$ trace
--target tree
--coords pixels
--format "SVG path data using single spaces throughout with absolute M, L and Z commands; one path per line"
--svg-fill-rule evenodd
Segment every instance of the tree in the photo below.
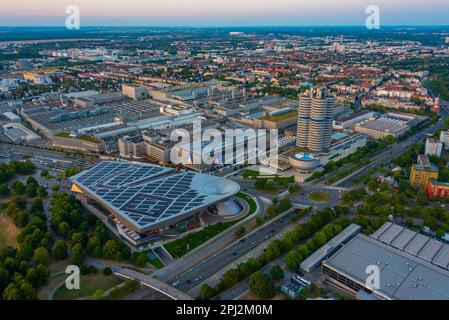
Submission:
M 250 287 L 251 291 L 257 295 L 259 297 L 263 299 L 268 299 L 274 297 L 276 293 L 276 289 L 272 278 L 269 276 L 259 271 L 256 271 L 250 278 Z
M 42 169 L 40 176 L 43 177 L 45 177 L 49 175 L 50 174 L 48 170 L 46 169 Z
M 10 283 L 4 290 L 2 295 L 3 299 L 8 300 L 21 300 L 21 293 L 19 289 L 14 283 Z
M 71 239 L 73 244 L 80 243 L 83 248 L 86 246 L 87 240 L 87 236 L 85 232 L 76 232 L 72 234 Z
M 301 262 L 303 258 L 303 257 L 299 251 L 295 250 L 291 250 L 285 257 L 286 262 L 288 269 L 293 270 L 297 268 Z
M 3 291 L 8 284 L 9 280 L 9 274 L 8 270 L 5 269 L 0 267 L 0 292 L 4 292 Z
M 284 273 L 283 269 L 278 265 L 274 265 L 270 270 L 270 276 L 271 276 L 273 280 L 282 280 L 284 277 Z
M 138 253 L 133 256 L 133 262 L 134 262 L 136 266 L 141 267 L 145 267 L 148 262 L 149 259 L 146 253 Z
M 71 257 L 72 263 L 76 265 L 81 266 L 85 258 L 85 255 L 83 247 L 78 243 L 73 246 L 71 252 Z
M 236 284 L 239 280 L 239 272 L 235 269 L 231 269 L 226 272 L 225 273 L 221 279 L 219 286 L 224 289 L 230 288 L 231 287 Z
M 42 212 L 44 211 L 43 202 L 41 198 L 37 198 L 35 199 L 34 199 L 31 205 L 30 210 L 31 213 L 34 214 L 38 212 Z
M 264 253 L 264 258 L 265 258 L 270 261 L 274 260 L 282 254 L 282 246 L 280 241 L 279 240 L 275 240 L 268 245 Z
M 22 183 L 19 181 L 16 180 L 11 183 L 12 190 L 13 189 L 15 194 L 17 195 L 21 195 L 26 193 L 26 186 Z
M 96 236 L 93 236 L 89 238 L 86 248 L 87 252 L 88 253 L 96 257 L 100 257 L 103 255 L 102 246 L 100 239 Z
M 416 195 L 415 199 L 418 204 L 421 205 L 427 205 L 428 201 L 427 195 L 426 194 L 424 190 L 419 190 Z
M 66 259 L 68 255 L 67 250 L 68 250 L 66 242 L 62 240 L 58 240 L 55 244 L 53 250 L 53 257 L 57 260 L 62 260 Z
M 10 193 L 11 192 L 10 189 L 7 184 L 0 184 L 0 196 L 8 196 Z
M 26 193 L 29 198 L 33 198 L 37 196 L 37 184 L 32 183 L 28 183 L 26 186 Z
M 45 187 L 43 186 L 39 186 L 37 192 L 37 193 L 40 198 L 45 198 L 48 194 L 48 193 Z
M 49 253 L 47 249 L 43 247 L 39 247 L 34 250 L 33 259 L 35 261 L 44 265 L 47 265 L 49 260 Z
M 44 265 L 40 264 L 35 268 L 29 268 L 26 273 L 26 280 L 35 287 L 38 287 L 47 283 L 49 276 L 49 271 Z
M 103 274 L 106 276 L 108 276 L 112 274 L 112 271 L 110 267 L 105 267 L 103 270 Z
M 240 226 L 235 232 L 235 236 L 238 238 L 242 237 L 245 234 L 246 230 L 244 226 Z
M 63 237 L 67 237 L 70 230 L 70 226 L 68 222 L 65 221 L 58 225 L 58 230 L 57 230 L 60 236 L 61 235 Z
M 211 298 L 215 296 L 216 294 L 216 290 L 207 284 L 203 284 L 201 288 L 200 295 L 199 293 L 198 299 L 201 300 L 206 300 Z
M 92 297 L 93 300 L 103 300 L 104 296 L 104 289 L 100 288 L 98 289 L 96 289 Z

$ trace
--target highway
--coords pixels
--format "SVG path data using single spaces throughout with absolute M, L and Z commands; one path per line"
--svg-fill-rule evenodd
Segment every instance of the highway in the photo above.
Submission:
M 350 188 L 352 185 L 354 180 L 361 176 L 365 174 L 370 170 L 377 167 L 387 164 L 411 147 L 419 143 L 424 139 L 425 139 L 427 134 L 432 134 L 443 127 L 444 119 L 447 115 L 446 109 L 442 109 L 442 116 L 440 120 L 434 124 L 433 124 L 409 138 L 401 142 L 396 143 L 391 146 L 386 150 L 378 155 L 371 159 L 371 161 L 368 165 L 348 176 L 334 183 L 332 186 L 336 186 Z
M 168 265 L 154 273 L 154 276 L 163 279 L 173 279 L 178 275 L 189 270 L 202 261 L 219 251 L 222 250 L 235 241 L 235 231 L 239 226 L 241 224 L 236 224 L 226 230 L 216 237 L 211 239 L 205 243 Z M 264 214 L 267 204 L 255 194 L 249 191 L 245 191 L 245 193 L 251 195 L 257 204 L 257 210 L 251 219 L 249 219 L 255 226 L 255 217 Z M 243 224 L 248 228 L 250 222 L 247 221 Z
M 220 251 L 202 261 L 198 264 L 175 277 L 166 277 L 162 275 L 158 278 L 171 284 L 182 291 L 186 292 L 200 283 L 205 279 L 210 277 L 216 274 L 225 267 L 230 264 L 235 260 L 249 252 L 257 247 L 262 243 L 269 239 L 291 224 L 290 217 L 294 214 L 294 210 L 289 210 L 266 224 Z

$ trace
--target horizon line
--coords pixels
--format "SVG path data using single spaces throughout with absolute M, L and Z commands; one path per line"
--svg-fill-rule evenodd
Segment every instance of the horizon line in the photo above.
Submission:
M 234 27 L 243 28 L 252 28 L 256 27 L 261 28 L 294 27 L 361 27 L 365 28 L 366 26 L 363 24 L 347 24 L 345 25 L 341 24 L 318 25 L 320 24 L 312 25 L 292 25 L 286 24 L 288 25 L 89 25 L 81 26 L 81 28 L 75 31 L 79 31 L 84 28 L 115 27 L 134 27 L 161 28 L 236 28 Z M 389 24 L 381 25 L 381 29 L 383 27 L 449 27 L 449 23 L 447 24 L 420 24 L 414 25 L 410 24 Z M 35 28 L 39 27 L 56 28 L 67 28 L 63 25 L 1 25 L 0 23 L 0 27 L 11 27 Z

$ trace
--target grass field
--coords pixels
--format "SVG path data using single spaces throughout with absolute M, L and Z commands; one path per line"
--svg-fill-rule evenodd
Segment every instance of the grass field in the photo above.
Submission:
M 325 203 L 330 201 L 331 200 L 331 196 L 327 193 L 323 192 L 313 192 L 309 194 L 308 197 L 311 201 L 315 201 L 321 203 Z
M 0 249 L 1 249 L 8 246 L 17 247 L 17 243 L 16 240 L 17 236 L 20 232 L 20 229 L 15 226 L 11 219 L 4 215 L 0 215 Z
M 257 210 L 257 205 L 253 199 L 249 196 L 243 193 L 238 193 L 236 196 L 248 203 L 250 209 L 248 213 L 242 218 L 238 220 L 212 225 L 201 230 L 184 237 L 163 245 L 169 253 L 175 258 L 178 258 L 190 251 L 199 246 L 210 239 L 216 236 L 238 222 L 252 214 Z
M 113 275 L 107 276 L 104 275 L 100 272 L 96 273 L 98 274 L 92 275 L 81 276 L 80 283 L 80 290 L 68 290 L 64 284 L 57 289 L 53 297 L 54 300 L 73 300 L 82 298 L 86 298 L 92 295 L 97 289 L 102 288 L 106 291 L 118 285 L 125 281 Z

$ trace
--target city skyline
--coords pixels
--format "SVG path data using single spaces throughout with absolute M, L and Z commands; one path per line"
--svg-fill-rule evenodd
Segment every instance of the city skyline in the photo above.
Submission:
M 81 24 L 85 26 L 262 26 L 309 26 L 324 25 L 328 26 L 337 25 L 341 26 L 364 25 L 367 15 L 364 10 L 370 5 L 377 5 L 380 9 L 382 25 L 449 25 L 449 20 L 446 13 L 449 9 L 449 2 L 442 0 L 434 0 L 425 2 L 398 0 L 394 2 L 384 0 L 380 0 L 375 3 L 363 0 L 343 0 L 345 1 L 325 0 L 315 4 L 311 4 L 304 1 L 282 0 L 278 1 L 266 0 L 248 0 L 244 2 L 218 0 L 213 2 L 202 0 L 191 1 L 187 2 L 176 0 L 146 2 L 139 0 L 131 0 L 126 2 L 113 0 L 109 1 L 99 0 L 95 1 L 79 0 L 74 1 L 62 0 L 56 4 L 49 0 L 32 1 L 25 0 L 20 3 L 13 2 L 0 4 L 0 26 L 53 26 L 64 25 L 66 17 L 65 8 L 69 5 L 76 5 L 80 8 L 81 16 Z

